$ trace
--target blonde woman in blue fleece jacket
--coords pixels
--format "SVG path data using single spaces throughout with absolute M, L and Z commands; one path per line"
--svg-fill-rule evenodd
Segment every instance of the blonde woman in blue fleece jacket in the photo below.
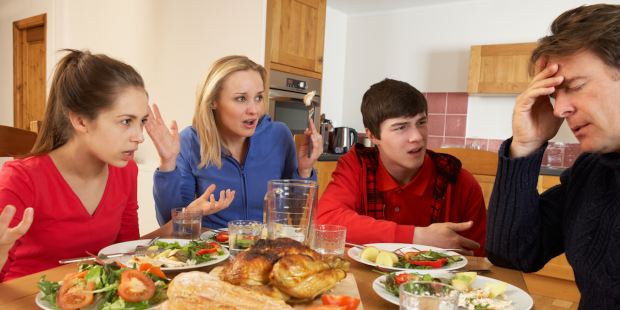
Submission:
M 200 203 L 209 204 L 212 211 L 203 217 L 203 226 L 213 228 L 227 227 L 228 221 L 245 219 L 263 221 L 263 201 L 267 188 L 267 181 L 275 179 L 306 179 L 316 181 L 316 173 L 312 167 L 322 152 L 322 138 L 312 123 L 297 154 L 292 134 L 283 123 L 273 122 L 269 116 L 264 114 L 265 69 L 244 56 L 228 56 L 216 61 L 203 76 L 197 88 L 197 97 L 193 125 L 186 128 L 179 135 L 176 123 L 172 122 L 168 131 L 155 105 L 154 120 L 147 122 L 146 128 L 157 148 L 160 158 L 160 165 L 154 176 L 154 193 L 158 222 L 162 225 L 171 220 L 171 209 L 189 205 L 197 196 Z M 215 187 L 221 189 L 218 201 L 213 194 Z M 311 155 L 308 159 L 309 139 L 313 139 Z

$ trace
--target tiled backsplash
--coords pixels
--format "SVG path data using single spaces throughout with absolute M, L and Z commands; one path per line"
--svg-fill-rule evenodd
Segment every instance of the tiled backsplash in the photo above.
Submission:
M 481 149 L 494 152 L 498 152 L 503 140 L 491 139 L 478 136 L 476 140 L 472 137 L 466 137 L 466 130 L 468 99 L 468 93 L 427 93 L 422 93 L 427 97 L 429 116 L 429 126 L 428 149 L 438 148 L 444 143 L 463 145 L 479 144 Z M 579 143 L 550 142 L 545 154 L 542 165 L 565 167 L 570 167 L 582 152 Z

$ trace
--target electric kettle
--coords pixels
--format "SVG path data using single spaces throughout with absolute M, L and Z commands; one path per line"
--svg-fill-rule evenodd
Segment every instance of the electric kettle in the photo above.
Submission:
M 330 146 L 330 150 L 337 154 L 341 154 L 348 153 L 350 149 L 358 140 L 358 134 L 356 130 L 352 128 L 346 127 L 335 127 L 334 130 L 334 137 L 333 141 Z

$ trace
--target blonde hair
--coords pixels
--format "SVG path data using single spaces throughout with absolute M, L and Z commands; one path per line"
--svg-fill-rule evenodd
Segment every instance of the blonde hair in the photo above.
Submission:
M 198 168 L 214 165 L 220 169 L 222 164 L 221 158 L 222 150 L 228 154 L 230 150 L 221 136 L 217 128 L 213 107 L 213 103 L 219 96 L 222 90 L 225 79 L 231 73 L 239 71 L 252 70 L 259 73 L 265 87 L 266 75 L 266 69 L 260 65 L 255 63 L 245 56 L 234 55 L 221 58 L 214 62 L 203 76 L 197 87 L 196 96 L 196 104 L 193 122 L 193 126 L 199 135 L 201 161 Z

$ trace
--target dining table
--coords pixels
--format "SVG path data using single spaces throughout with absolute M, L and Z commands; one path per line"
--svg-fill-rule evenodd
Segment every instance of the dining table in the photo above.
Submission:
M 71 263 L 23 277 L 0 283 L 0 309 L 4 310 L 31 309 L 38 309 L 35 299 L 39 291 L 37 284 L 44 274 L 49 281 L 61 281 L 66 274 L 77 272 L 77 263 Z M 375 267 L 364 264 L 350 258 L 348 253 L 348 246 L 345 250 L 345 259 L 351 263 L 349 273 L 354 275 L 361 301 L 364 310 L 399 309 L 399 306 L 392 304 L 375 293 L 372 287 L 372 282 L 381 275 L 373 271 Z M 484 269 L 490 271 L 483 274 L 484 276 L 502 281 L 518 287 L 529 294 L 525 281 L 520 271 L 495 266 L 484 257 L 477 257 L 467 256 L 467 265 L 462 269 Z M 214 268 L 228 264 L 229 258 L 219 263 L 191 270 L 209 273 Z M 173 278 L 180 273 L 167 271 L 166 274 L 169 278 Z M 172 236 L 167 236 L 166 238 L 172 238 Z

